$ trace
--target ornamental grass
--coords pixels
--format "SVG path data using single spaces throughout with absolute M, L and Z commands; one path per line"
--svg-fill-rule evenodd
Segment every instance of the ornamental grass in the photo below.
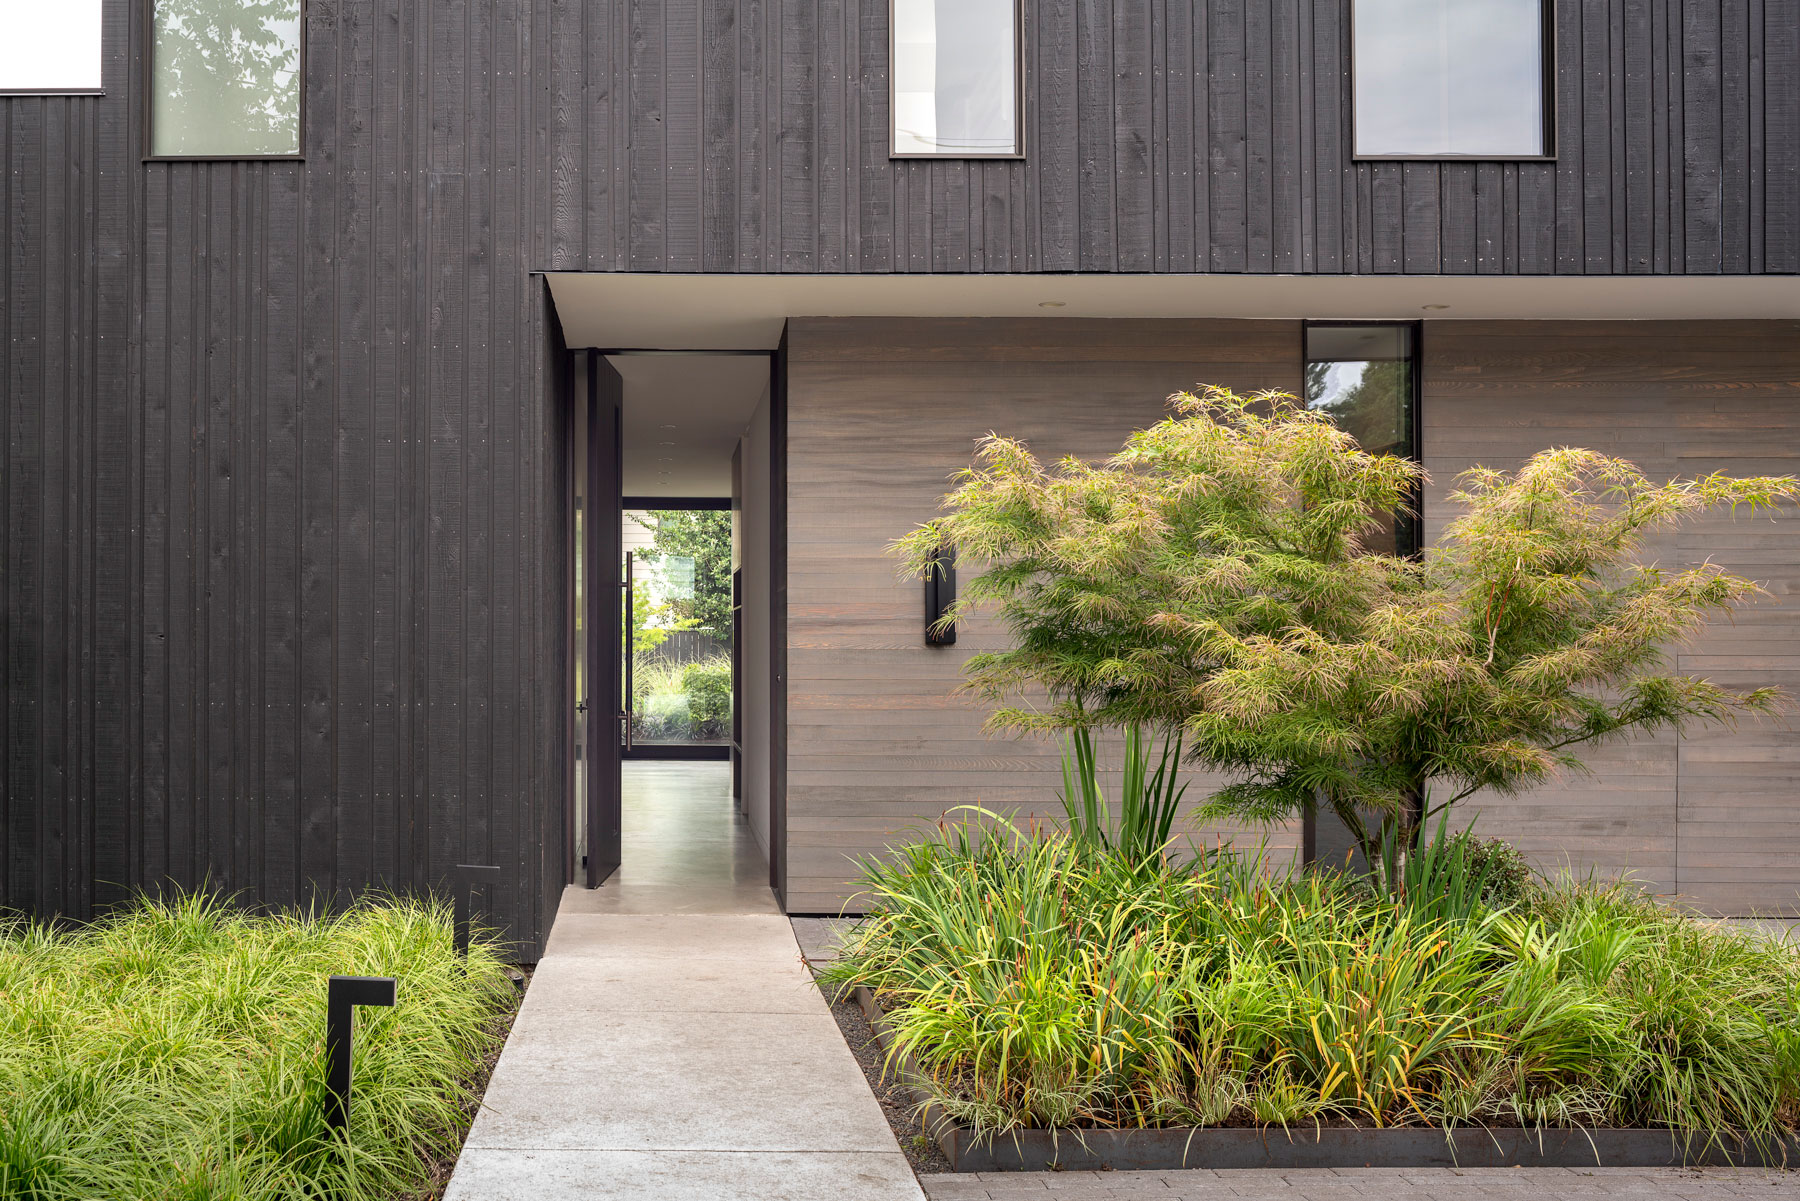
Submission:
M 65 929 L 22 923 L 0 926 L 0 1198 L 40 1201 L 107 1198 L 257 1201 L 280 1198 L 392 1199 L 424 1196 L 456 1153 L 478 1096 L 473 1090 L 516 998 L 495 944 L 476 938 L 465 962 L 457 953 L 444 907 L 404 900 L 365 904 L 335 915 L 251 915 L 215 898 L 192 896 L 170 901 L 142 901 L 90 926 Z M 396 976 L 397 1006 L 356 1011 L 353 1101 L 347 1138 L 324 1123 L 326 984 L 332 974 Z
M 1800 957 L 1793 945 L 1681 917 L 1625 883 L 1536 883 L 1506 903 L 1470 871 L 1471 839 L 1439 836 L 1400 888 L 1379 888 L 1344 872 L 1269 873 L 1256 857 L 1222 847 L 1178 863 L 1159 854 L 1134 861 L 1067 835 L 987 821 L 953 825 L 864 868 L 870 914 L 848 938 L 827 979 L 873 988 L 895 1041 L 946 1113 L 985 1137 L 1018 1128 L 1327 1124 L 1654 1127 L 1708 1142 L 1736 1133 L 1758 1140 L 1794 1134 L 1800 1110 Z

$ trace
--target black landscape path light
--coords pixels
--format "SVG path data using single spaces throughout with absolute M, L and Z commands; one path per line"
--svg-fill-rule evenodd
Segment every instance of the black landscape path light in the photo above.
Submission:
M 466 959 L 469 950 L 471 925 L 474 911 L 475 892 L 483 891 L 485 902 L 487 888 L 499 882 L 500 866 L 461 864 L 455 866 L 456 882 L 453 902 L 456 949 L 459 956 Z
M 331 976 L 328 989 L 327 1037 L 328 1071 L 325 1119 L 330 1128 L 341 1131 L 347 1127 L 352 1078 L 352 1053 L 354 1008 L 358 1006 L 394 1007 L 398 987 L 394 977 Z

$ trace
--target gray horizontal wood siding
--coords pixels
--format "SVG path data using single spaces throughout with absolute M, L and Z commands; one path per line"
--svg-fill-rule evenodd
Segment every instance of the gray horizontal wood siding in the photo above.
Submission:
M 131 887 L 207 885 L 271 904 L 341 901 L 369 887 L 430 888 L 457 862 L 500 863 L 508 869 L 492 918 L 534 949 L 562 883 L 562 440 L 549 399 L 553 319 L 543 281 L 528 274 L 546 176 L 530 3 L 309 0 L 304 163 L 143 163 L 137 74 L 144 50 L 143 4 L 107 0 L 104 98 L 0 98 L 0 201 L 9 235 L 0 256 L 4 444 L 5 716 L 0 897 L 7 905 L 82 916 Z
M 1001 814 L 1059 816 L 1060 755 L 1054 742 L 983 734 L 984 708 L 955 693 L 969 655 L 1003 645 L 1005 632 L 988 617 L 967 622 L 952 647 L 924 643 L 922 583 L 901 579 L 887 544 L 933 515 L 953 473 L 969 464 L 978 439 L 992 430 L 1027 439 L 1044 462 L 1069 453 L 1095 458 L 1116 450 L 1130 431 L 1160 419 L 1168 394 L 1207 382 L 1244 391 L 1300 387 L 1300 327 L 1298 322 L 1180 321 L 798 319 L 789 326 L 787 905 L 791 912 L 836 912 L 853 898 L 854 858 L 918 837 L 949 809 L 973 804 Z M 1223 835 L 1246 845 L 1265 837 L 1275 855 L 1288 858 L 1299 847 L 1299 824 L 1266 831 L 1182 825 L 1205 842 Z M 1189 790 L 1192 803 L 1211 790 L 1202 778 Z
M 983 709 L 955 693 L 968 655 L 1002 645 L 1004 632 L 989 618 L 969 622 L 952 648 L 924 645 L 921 583 L 900 579 L 886 545 L 927 517 L 987 430 L 1025 438 L 1040 457 L 1103 455 L 1160 414 L 1169 391 L 1214 382 L 1243 390 L 1299 387 L 1301 343 L 1297 322 L 800 320 L 790 323 L 790 445 L 789 908 L 830 913 L 853 899 L 854 858 L 916 836 L 954 805 L 1055 815 L 1060 778 L 1054 745 L 982 733 Z M 1577 444 L 1634 460 L 1650 477 L 1800 473 L 1800 322 L 1463 322 L 1425 324 L 1423 452 L 1432 481 L 1424 505 L 1428 546 L 1452 513 L 1445 498 L 1458 472 L 1477 464 L 1510 470 L 1544 447 Z M 1589 752 L 1592 774 L 1574 774 L 1515 798 L 1474 798 L 1460 809 L 1482 834 L 1514 840 L 1546 873 L 1630 870 L 1643 885 L 1721 914 L 1800 913 L 1800 770 L 1786 719 L 1628 741 Z M 1711 515 L 1648 549 L 1670 566 L 1711 560 L 1765 584 L 1771 595 L 1671 654 L 1678 669 L 1742 688 L 1773 684 L 1800 693 L 1800 573 L 1794 552 L 1797 517 Z M 1188 827 L 1204 841 L 1221 834 L 1291 853 L 1298 827 L 1243 831 Z M 1215 781 L 1199 777 L 1191 792 L 1196 802 Z
M 1428 322 L 1423 339 L 1423 452 L 1433 481 L 1425 502 L 1428 545 L 1451 513 L 1443 499 L 1458 473 L 1476 464 L 1509 470 L 1547 446 L 1583 446 L 1634 461 L 1652 480 L 1703 475 L 1800 475 L 1800 322 Z M 1590 768 L 1513 799 L 1471 799 L 1480 833 L 1512 839 L 1546 867 L 1629 869 L 1646 885 L 1722 914 L 1800 911 L 1800 772 L 1790 717 L 1742 723 L 1736 730 L 1698 728 L 1596 749 L 1584 755 Z M 1775 685 L 1800 694 L 1800 517 L 1714 513 L 1650 544 L 1646 554 L 1672 568 L 1714 563 L 1764 584 L 1768 594 L 1727 621 L 1713 622 L 1693 644 L 1671 649 L 1673 666 L 1735 688 Z
M 588 0 L 550 6 L 552 192 L 543 265 L 568 270 L 706 272 L 1163 272 L 1525 275 L 1783 273 L 1800 272 L 1800 0 L 1559 0 L 1556 27 L 1556 162 L 1353 162 L 1350 155 L 1349 0 L 1113 0 L 1025 3 L 1026 156 L 1023 161 L 892 161 L 888 156 L 887 0 Z

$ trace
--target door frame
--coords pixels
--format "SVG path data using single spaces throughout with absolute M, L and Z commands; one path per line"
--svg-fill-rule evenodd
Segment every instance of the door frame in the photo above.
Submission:
M 602 369 L 610 375 L 612 423 L 609 520 L 600 522 L 593 479 L 590 474 L 583 529 L 590 548 L 610 528 L 610 542 L 598 552 L 606 556 L 608 591 L 616 603 L 607 622 L 594 579 L 587 580 L 587 646 L 578 646 L 573 638 L 575 603 L 573 569 L 569 575 L 569 620 L 572 654 L 596 655 L 596 643 L 608 639 L 601 627 L 611 630 L 612 648 L 600 658 L 609 662 L 610 709 L 589 702 L 585 753 L 580 769 L 586 773 L 586 845 L 578 845 L 570 827 L 570 875 L 596 888 L 619 866 L 620 855 L 614 852 L 612 866 L 601 872 L 602 792 L 610 793 L 613 815 L 618 816 L 623 755 L 618 732 L 622 698 L 624 619 L 619 566 L 623 512 L 622 380 L 606 359 L 616 355 L 688 355 L 761 356 L 769 359 L 771 428 L 770 463 L 770 680 L 767 701 L 770 716 L 769 883 L 782 910 L 787 906 L 787 703 L 788 469 L 787 332 L 785 323 L 777 349 L 674 350 L 634 347 L 568 349 L 571 374 L 576 354 L 585 356 L 587 389 L 574 403 L 589 405 L 589 458 L 596 434 L 594 416 L 599 406 Z M 583 469 L 572 420 L 567 424 L 572 464 L 569 504 L 574 507 L 573 472 Z M 569 706 L 570 764 L 574 764 L 573 662 L 565 702 Z M 734 665 L 734 714 L 749 699 Z M 602 727 L 609 733 L 610 754 L 596 756 Z M 595 789 L 596 765 L 611 788 Z M 580 552 L 570 538 L 570 556 Z M 614 824 L 612 847 L 619 847 Z M 598 673 L 590 673 L 590 692 Z

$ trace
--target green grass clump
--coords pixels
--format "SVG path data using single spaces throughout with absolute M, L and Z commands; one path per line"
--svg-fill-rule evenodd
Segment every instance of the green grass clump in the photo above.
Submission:
M 1513 904 L 1492 902 L 1481 847 L 1452 836 L 1422 851 L 1402 890 L 1386 893 L 1339 872 L 1270 873 L 1227 848 L 1181 863 L 1097 853 L 1060 833 L 1023 832 L 1005 825 L 983 832 L 961 825 L 865 867 L 871 910 L 826 975 L 840 985 L 869 984 L 884 1006 L 898 1053 L 909 1053 L 945 1111 L 986 1136 L 1020 1127 L 1268 1124 L 1340 1120 L 1359 1124 L 1652 1126 L 1708 1140 L 1735 1132 L 1758 1138 L 1794 1133 L 1800 1113 L 1800 954 L 1793 946 L 1690 921 L 1623 885 L 1533 884 Z
M 393 1199 L 420 1195 L 430 1188 L 436 1164 L 456 1153 L 474 1101 L 471 1082 L 499 1040 L 515 994 L 494 946 L 477 940 L 466 962 L 456 955 L 447 911 L 439 906 L 401 900 L 365 904 L 332 916 L 251 915 L 215 898 L 192 896 L 170 901 L 143 901 L 89 926 L 61 931 L 25 922 L 0 926 L 0 1198 L 34 1201 L 106 1198 L 257 1201 L 276 1198 Z M 353 1102 L 347 1141 L 324 1126 L 326 984 L 332 974 L 396 976 L 397 1007 L 357 1010 Z

